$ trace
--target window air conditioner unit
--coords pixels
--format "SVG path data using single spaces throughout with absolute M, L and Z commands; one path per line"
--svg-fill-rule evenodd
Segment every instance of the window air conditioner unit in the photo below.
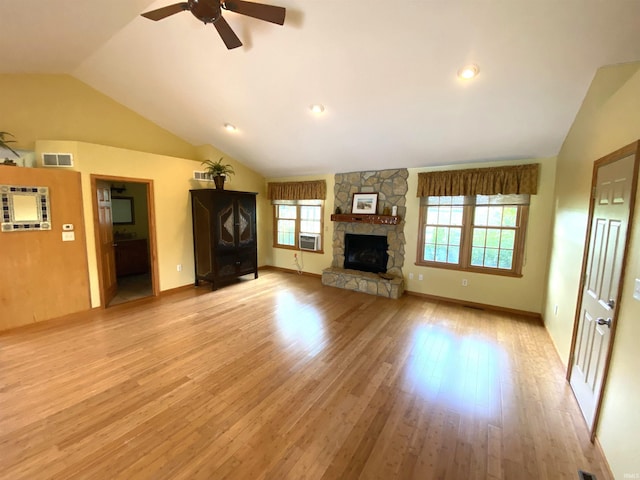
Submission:
M 320 234 L 299 234 L 299 247 L 301 250 L 320 251 Z

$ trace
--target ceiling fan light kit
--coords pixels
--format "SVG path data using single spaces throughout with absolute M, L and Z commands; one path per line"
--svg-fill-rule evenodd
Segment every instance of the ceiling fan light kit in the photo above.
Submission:
M 190 11 L 192 15 L 205 24 L 212 23 L 228 49 L 238 48 L 243 44 L 222 16 L 222 9 L 279 25 L 284 25 L 286 9 L 282 7 L 238 0 L 187 0 L 189 1 L 174 4 L 141 14 L 146 18 L 154 21 L 158 21 L 183 11 Z

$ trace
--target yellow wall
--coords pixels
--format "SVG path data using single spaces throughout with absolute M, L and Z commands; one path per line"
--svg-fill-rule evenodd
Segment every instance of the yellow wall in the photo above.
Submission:
M 566 365 L 570 352 L 570 345 L 576 307 L 582 258 L 585 242 L 593 162 L 602 157 L 640 138 L 640 62 L 603 68 L 598 71 L 580 110 L 558 156 L 556 191 L 555 221 L 544 316 L 546 325 L 562 359 Z M 632 299 L 634 278 L 640 278 L 640 200 L 637 200 L 627 270 L 622 287 L 623 291 L 609 379 L 603 400 L 602 414 L 597 434 L 616 478 L 624 478 L 625 474 L 640 474 L 640 444 L 633 436 L 633 432 L 640 431 L 640 412 L 637 407 L 640 396 L 640 378 L 637 373 L 640 366 L 638 343 L 640 336 L 640 301 Z M 558 314 L 553 314 L 557 304 Z
M 90 174 L 125 177 L 142 180 L 153 180 L 160 291 L 194 283 L 193 246 L 189 190 L 196 188 L 211 188 L 210 182 L 199 182 L 192 179 L 194 170 L 200 169 L 200 163 L 190 160 L 80 142 L 42 141 L 36 142 L 37 157 L 43 152 L 74 152 L 74 169 L 81 172 L 83 197 L 92 306 L 100 306 L 98 271 L 93 224 L 93 199 L 91 195 Z M 261 176 L 242 178 L 237 174 L 238 178 L 225 187 L 229 190 L 258 191 L 264 198 L 264 182 Z M 268 247 L 259 238 L 258 251 L 258 265 L 264 265 L 264 252 Z M 236 172 L 241 171 L 241 165 L 229 158 L 227 162 L 237 167 Z M 183 266 L 182 271 L 176 271 L 179 264 Z M 263 227 L 259 219 L 258 230 Z
M 37 139 L 48 139 L 82 141 L 187 158 L 196 158 L 196 149 L 188 143 L 71 76 L 65 75 L 23 74 L 2 74 L 0 78 L 0 102 L 3 114 L 1 130 L 11 132 L 15 137 L 17 147 L 33 151 Z
M 269 231 L 268 243 L 271 253 L 268 264 L 276 267 L 293 270 L 298 268 L 295 263 L 294 254 L 297 254 L 299 264 L 303 272 L 321 275 L 322 270 L 331 266 L 333 258 L 332 246 L 333 236 L 333 223 L 330 218 L 334 210 L 334 191 L 335 177 L 332 173 L 325 175 L 270 178 L 266 182 L 281 182 L 325 180 L 327 185 L 327 196 L 324 205 L 323 253 L 277 248 L 271 248 L 273 244 L 273 206 L 268 202 L 267 207 L 268 216 L 264 217 L 269 219 L 269 224 L 265 223 L 265 231 Z
M 526 257 L 522 278 L 514 278 L 416 266 L 419 205 L 419 199 L 416 195 L 418 173 L 436 168 L 409 169 L 406 222 L 404 229 L 406 239 L 404 272 L 406 289 L 413 292 L 480 303 L 536 313 L 542 313 L 549 246 L 555 177 L 555 158 L 513 161 L 507 164 L 537 163 L 541 165 L 538 195 L 532 196 L 526 242 Z M 269 264 L 282 268 L 295 269 L 294 252 L 302 257 L 302 271 L 321 275 L 323 269 L 331 266 L 333 257 L 332 250 L 333 223 L 329 220 L 334 208 L 334 175 L 276 178 L 267 179 L 274 182 L 326 179 L 327 185 L 327 200 L 325 204 L 324 254 L 295 252 L 287 249 L 274 248 Z M 495 166 L 505 163 L 494 162 L 482 164 L 473 164 L 473 168 Z M 468 279 L 468 287 L 462 287 L 462 278 Z M 450 168 L 469 168 L 469 165 L 458 165 Z M 414 273 L 414 279 L 409 281 L 409 273 Z M 423 275 L 423 281 L 418 280 L 419 273 Z
M 542 312 L 551 226 L 551 214 L 553 207 L 553 196 L 555 177 L 555 158 L 509 161 L 508 165 L 531 163 L 540 163 L 540 172 L 538 194 L 532 195 L 525 244 L 525 262 L 523 268 L 523 276 L 519 278 L 474 273 L 420 266 L 415 265 L 417 254 L 417 241 L 419 226 L 419 209 L 420 199 L 416 197 L 418 172 L 426 171 L 489 167 L 506 164 L 498 162 L 437 168 L 409 169 L 406 223 L 405 227 L 406 245 L 404 273 L 406 289 L 413 292 L 467 301 L 535 313 Z M 467 287 L 462 286 L 462 279 L 467 279 L 468 283 Z M 408 277 L 410 272 L 414 277 L 411 281 Z M 423 281 L 419 280 L 419 274 L 423 274 Z
M 191 180 L 193 171 L 202 169 L 200 161 L 208 158 L 217 159 L 224 155 L 226 162 L 234 165 L 236 173 L 226 185 L 229 190 L 258 191 L 258 265 L 265 265 L 268 257 L 270 226 L 264 231 L 260 223 L 267 215 L 264 178 L 211 146 L 195 147 L 72 77 L 65 75 L 4 75 L 0 76 L 0 103 L 2 110 L 0 130 L 11 132 L 17 140 L 16 148 L 37 151 L 37 159 L 42 152 L 62 152 L 74 154 L 75 170 L 81 172 L 92 306 L 99 306 L 99 298 L 89 174 L 98 174 L 154 180 L 156 219 L 160 273 L 160 289 L 164 290 L 193 283 L 193 260 L 188 189 L 214 186 L 207 182 L 201 184 Z M 183 272 L 177 272 L 176 265 L 183 264 Z

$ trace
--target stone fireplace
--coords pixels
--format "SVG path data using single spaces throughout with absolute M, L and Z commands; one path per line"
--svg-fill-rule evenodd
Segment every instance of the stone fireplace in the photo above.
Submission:
M 381 215 L 387 210 L 391 211 L 393 206 L 397 207 L 397 219 L 387 215 L 380 217 L 381 223 L 362 221 L 335 221 L 333 237 L 333 261 L 331 267 L 323 271 L 322 284 L 392 298 L 399 298 L 404 292 L 404 283 L 402 271 L 405 251 L 404 218 L 406 211 L 406 201 L 408 170 L 404 169 L 395 169 L 391 170 L 372 171 L 335 174 L 335 210 L 346 214 L 351 213 L 353 193 L 378 193 L 377 213 Z M 381 276 L 382 272 L 368 272 L 353 268 L 348 259 L 345 268 L 345 237 L 352 234 L 357 235 L 382 237 L 386 239 L 387 249 L 386 275 Z

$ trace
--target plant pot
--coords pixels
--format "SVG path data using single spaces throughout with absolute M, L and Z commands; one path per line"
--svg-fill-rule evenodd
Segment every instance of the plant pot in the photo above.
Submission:
M 224 188 L 225 176 L 215 176 L 213 178 L 215 185 L 216 189 L 218 189 L 223 190 Z

